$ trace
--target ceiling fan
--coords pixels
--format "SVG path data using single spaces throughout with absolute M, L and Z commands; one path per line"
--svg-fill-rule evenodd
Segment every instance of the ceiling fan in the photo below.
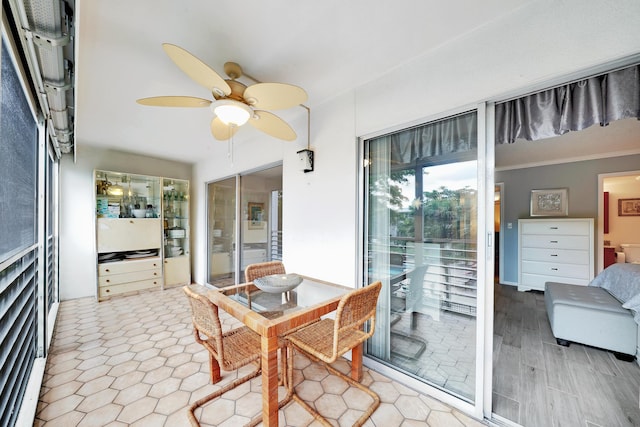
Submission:
M 236 80 L 243 75 L 250 79 L 256 81 L 246 74 L 236 62 L 228 62 L 224 64 L 224 71 L 230 79 L 224 79 L 215 71 L 195 56 L 184 49 L 173 44 L 163 43 L 163 49 L 176 65 L 192 79 L 209 90 L 216 101 L 190 96 L 161 96 L 138 99 L 137 103 L 148 106 L 173 107 L 210 107 L 215 115 L 210 124 L 211 132 L 217 140 L 228 140 L 237 132 L 238 128 L 246 123 L 276 138 L 288 141 L 296 140 L 296 134 L 289 124 L 268 110 L 287 109 L 304 103 L 307 99 L 306 91 L 298 86 L 281 83 L 256 83 L 248 86 Z

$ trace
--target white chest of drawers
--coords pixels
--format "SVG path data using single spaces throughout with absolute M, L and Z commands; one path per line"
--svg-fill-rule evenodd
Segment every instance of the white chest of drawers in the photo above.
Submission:
M 594 220 L 590 218 L 565 218 L 561 219 L 521 219 L 518 223 L 519 269 L 518 291 L 533 290 L 544 290 L 545 283 L 549 281 L 580 285 L 587 285 L 594 278 Z

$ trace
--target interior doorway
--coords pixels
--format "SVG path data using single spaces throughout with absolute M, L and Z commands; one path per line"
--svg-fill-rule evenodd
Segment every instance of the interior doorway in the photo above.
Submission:
M 640 217 L 634 216 L 619 216 L 618 207 L 618 201 L 626 199 L 636 199 L 640 193 L 640 170 L 603 174 L 598 175 L 598 192 L 599 196 L 597 253 L 597 272 L 601 271 L 617 260 L 615 254 L 621 251 L 621 244 L 634 243 L 640 243 Z

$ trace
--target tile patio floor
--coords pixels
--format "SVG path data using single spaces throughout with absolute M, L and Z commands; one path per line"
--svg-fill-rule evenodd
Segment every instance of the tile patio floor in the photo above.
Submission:
M 236 377 L 236 373 L 223 372 L 223 381 L 216 385 L 209 384 L 207 352 L 193 339 L 189 308 L 186 298 L 179 287 L 161 291 L 146 292 L 98 303 L 92 298 L 64 301 L 60 305 L 57 323 L 44 377 L 34 427 L 99 426 L 189 426 L 185 408 L 192 402 Z M 382 403 L 365 425 L 383 427 L 403 426 L 476 427 L 483 424 L 429 396 L 418 393 L 374 371 L 365 368 L 363 381 L 380 395 Z M 359 415 L 362 407 L 370 402 L 368 397 L 328 374 L 326 370 L 297 354 L 294 376 L 299 396 L 316 406 L 336 426 L 349 426 Z M 203 426 L 241 426 L 259 413 L 261 402 L 261 381 L 259 376 L 210 403 L 197 413 Z M 304 409 L 294 402 L 280 411 L 280 426 L 319 426 Z M 238 326 L 238 321 L 223 313 L 223 322 L 228 329 Z M 348 361 L 337 362 L 338 370 L 349 371 Z

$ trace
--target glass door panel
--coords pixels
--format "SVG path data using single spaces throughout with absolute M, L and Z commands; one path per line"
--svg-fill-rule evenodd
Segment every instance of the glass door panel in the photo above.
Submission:
M 236 191 L 236 176 L 208 184 L 208 216 L 207 220 L 208 254 L 208 282 L 214 286 L 222 287 L 235 284 L 235 269 L 233 261 L 233 254 L 235 247 Z
M 218 287 L 222 287 L 244 282 L 244 270 L 248 264 L 282 259 L 282 166 L 277 166 L 209 183 L 207 187 L 207 208 L 208 283 Z M 239 245 L 235 237 L 239 236 Z
M 281 209 L 278 205 L 281 201 L 281 197 L 273 198 L 273 192 L 282 192 L 282 166 L 257 171 L 240 177 L 241 188 L 240 192 L 241 196 L 240 207 L 242 216 L 241 220 L 240 235 L 241 242 L 240 249 L 240 281 L 244 282 L 244 269 L 250 264 L 274 260 L 270 249 L 274 234 L 272 228 L 276 227 L 275 232 L 279 232 L 278 228 L 282 223 L 280 217 Z
M 367 345 L 367 353 L 385 364 L 467 401 L 475 401 L 477 256 L 478 201 L 477 188 L 477 120 L 474 112 L 374 139 L 365 142 L 367 188 L 365 194 L 367 259 L 364 277 L 367 283 L 379 280 L 384 282 L 377 313 L 376 333 Z

